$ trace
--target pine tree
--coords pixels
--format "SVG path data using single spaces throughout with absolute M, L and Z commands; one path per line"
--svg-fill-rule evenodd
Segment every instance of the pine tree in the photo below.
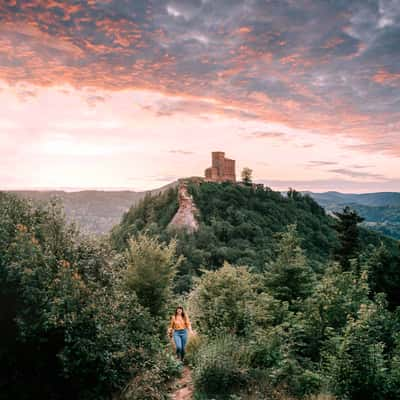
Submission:
M 356 257 L 360 249 L 358 223 L 362 222 L 365 219 L 358 215 L 356 211 L 347 206 L 345 206 L 342 212 L 334 212 L 334 214 L 337 218 L 335 228 L 338 234 L 339 241 L 339 245 L 336 249 L 334 254 L 335 258 L 342 266 L 343 270 L 347 271 L 351 269 L 351 264 L 350 260 Z
M 293 224 L 288 226 L 286 231 L 280 234 L 280 239 L 277 245 L 277 257 L 275 261 L 267 265 L 267 269 L 264 274 L 265 278 L 265 284 L 275 298 L 284 301 L 288 301 L 293 309 L 295 301 L 303 300 L 311 294 L 314 281 L 314 274 L 300 245 L 300 239 L 298 235 L 296 225 Z

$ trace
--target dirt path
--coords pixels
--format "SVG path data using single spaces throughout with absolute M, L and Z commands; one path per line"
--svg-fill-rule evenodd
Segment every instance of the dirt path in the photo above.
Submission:
M 171 396 L 171 400 L 192 400 L 193 388 L 192 380 L 191 375 L 191 371 L 189 367 L 185 365 L 182 373 L 182 377 L 177 381 L 176 386 L 177 388 L 172 392 Z

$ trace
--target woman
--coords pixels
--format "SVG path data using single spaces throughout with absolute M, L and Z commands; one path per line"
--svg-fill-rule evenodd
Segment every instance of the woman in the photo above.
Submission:
M 188 334 L 188 330 L 193 335 L 194 335 L 188 315 L 186 315 L 182 306 L 178 306 L 175 311 L 175 314 L 171 318 L 168 332 L 171 338 L 172 334 L 173 336 L 176 348 L 176 353 L 178 358 L 183 362 L 185 354 L 185 348 L 187 341 Z

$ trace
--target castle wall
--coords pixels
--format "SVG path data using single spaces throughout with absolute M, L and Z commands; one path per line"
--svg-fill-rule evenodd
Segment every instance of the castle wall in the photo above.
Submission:
M 226 180 L 232 181 L 236 182 L 235 165 L 235 160 L 229 159 L 225 159 L 224 178 L 225 176 Z
M 221 152 L 212 152 L 212 167 L 216 168 L 219 172 L 218 173 L 219 175 L 223 175 L 224 173 L 225 157 L 225 153 Z
M 207 180 L 216 181 L 219 179 L 218 170 L 218 169 L 214 167 L 210 167 L 205 170 L 205 177 Z

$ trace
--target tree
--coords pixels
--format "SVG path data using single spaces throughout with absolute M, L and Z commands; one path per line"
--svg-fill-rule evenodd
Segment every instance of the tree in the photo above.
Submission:
M 341 399 L 370 400 L 398 399 L 398 390 L 399 376 L 398 371 L 393 370 L 389 367 L 398 367 L 398 349 L 396 345 L 396 333 L 398 329 L 398 321 L 387 311 L 385 302 L 382 296 L 378 296 L 375 303 L 361 304 L 356 318 L 350 317 L 342 336 L 332 338 L 334 345 L 331 349 L 327 347 L 326 359 L 327 373 L 331 391 Z
M 277 256 L 276 260 L 267 265 L 267 269 L 264 274 L 266 287 L 270 290 L 272 295 L 279 300 L 284 301 L 288 301 L 293 307 L 293 303 L 299 300 L 303 300 L 311 294 L 314 281 L 314 274 L 300 245 L 300 240 L 297 231 L 296 225 L 292 224 L 287 226 L 287 230 L 280 234 L 280 239 L 277 245 Z
M 319 361 L 321 350 L 325 341 L 334 333 L 340 334 L 346 325 L 349 317 L 356 317 L 358 311 L 361 304 L 369 302 L 369 296 L 370 290 L 368 284 L 368 277 L 366 272 L 357 277 L 353 271 L 341 272 L 341 266 L 334 261 L 331 265 L 327 265 L 324 274 L 318 282 L 311 296 L 305 302 L 303 309 L 303 316 L 304 335 L 306 344 L 306 354 L 314 361 Z
M 152 391 L 169 377 L 165 367 L 168 360 L 158 349 L 162 346 L 151 314 L 139 304 L 137 297 L 127 290 L 125 283 L 125 265 L 121 261 L 122 257 L 111 258 L 111 250 L 105 241 L 90 240 L 80 235 L 76 229 L 66 224 L 61 206 L 56 202 L 37 207 L 12 195 L 0 193 L 0 319 L 1 323 L 0 348 L 0 399 L 12 398 L 21 399 L 39 398 L 48 399 L 107 399 L 126 386 L 128 381 L 145 373 Z M 149 377 L 150 369 L 160 372 Z
M 247 185 L 251 185 L 252 181 L 252 178 L 253 170 L 247 167 L 244 167 L 241 173 L 242 182 Z
M 245 336 L 254 335 L 257 330 L 267 329 L 281 321 L 287 313 L 287 304 L 283 304 L 268 294 L 264 292 L 259 274 L 249 271 L 247 267 L 241 266 L 233 266 L 226 262 L 221 268 L 215 271 L 205 271 L 197 283 L 189 298 L 189 304 L 192 315 L 200 331 L 210 337 L 218 337 L 222 334 L 233 334 L 239 336 Z
M 398 306 L 400 306 L 400 255 L 391 253 L 387 246 L 381 242 L 377 247 L 369 246 L 371 248 L 361 254 L 361 258 L 368 271 L 368 278 L 372 293 L 378 293 L 382 292 L 386 293 L 389 304 L 389 308 L 394 310 Z
M 287 197 L 294 200 L 301 200 L 303 197 L 301 193 L 290 187 L 287 193 Z
M 345 206 L 342 212 L 334 212 L 334 214 L 337 218 L 335 228 L 338 234 L 339 241 L 339 245 L 336 249 L 334 255 L 336 260 L 341 264 L 342 268 L 346 271 L 350 270 L 351 266 L 350 260 L 356 257 L 360 249 L 358 223 L 362 222 L 365 219 L 358 215 L 356 211 L 347 206 Z
M 204 273 L 190 297 L 190 308 L 193 312 L 193 316 L 201 332 L 207 333 L 210 337 L 217 336 L 223 333 L 242 334 L 246 331 L 250 323 L 250 317 L 247 306 L 250 301 L 254 300 L 255 292 L 255 285 L 251 274 L 246 267 L 234 267 L 225 262 L 223 267 L 216 271 L 208 271 Z
M 158 238 L 144 233 L 130 240 L 127 252 L 128 266 L 126 279 L 128 287 L 135 291 L 141 305 L 145 307 L 155 316 L 164 316 L 172 292 L 173 280 L 177 271 L 178 267 L 183 258 L 176 256 L 176 242 L 173 240 L 167 245 L 160 243 Z

